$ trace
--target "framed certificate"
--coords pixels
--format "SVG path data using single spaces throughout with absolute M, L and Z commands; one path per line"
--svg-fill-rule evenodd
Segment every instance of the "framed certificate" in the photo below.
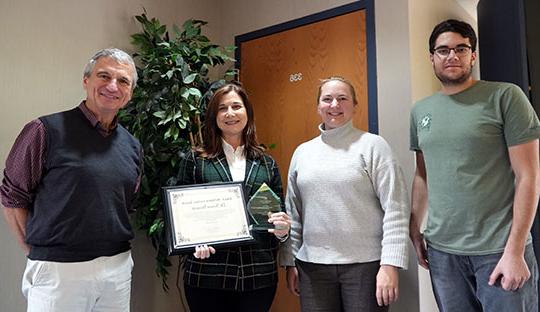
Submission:
M 168 250 L 170 255 L 194 252 L 196 245 L 207 244 L 216 247 L 238 245 L 255 241 L 249 229 L 249 221 L 241 182 L 227 182 L 225 183 L 189 185 L 163 188 L 166 232 L 168 242 Z

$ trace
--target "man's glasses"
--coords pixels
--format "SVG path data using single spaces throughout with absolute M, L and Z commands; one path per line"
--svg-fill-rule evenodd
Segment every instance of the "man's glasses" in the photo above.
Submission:
M 447 57 L 449 56 L 451 51 L 453 50 L 455 54 L 459 57 L 461 57 L 467 55 L 472 48 L 471 46 L 467 45 L 458 45 L 457 47 L 451 48 L 445 46 L 434 48 L 433 52 L 437 54 L 439 56 L 443 58 Z

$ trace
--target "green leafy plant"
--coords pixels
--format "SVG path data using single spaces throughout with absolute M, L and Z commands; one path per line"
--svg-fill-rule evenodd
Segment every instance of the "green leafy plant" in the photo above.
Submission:
M 173 36 L 157 18 L 149 19 L 145 12 L 135 17 L 142 27 L 142 31 L 131 36 L 132 42 L 138 49 L 134 56 L 138 64 L 137 69 L 139 80 L 131 101 L 120 113 L 119 118 L 121 123 L 135 136 L 139 139 L 144 149 L 144 168 L 139 195 L 135 203 L 135 223 L 138 228 L 145 231 L 157 251 L 156 262 L 156 274 L 162 278 L 163 289 L 168 290 L 167 279 L 171 263 L 168 258 L 165 235 L 161 194 L 161 187 L 174 184 L 176 175 L 178 171 L 177 164 L 180 152 L 190 146 L 195 146 L 202 143 L 201 122 L 208 101 L 216 89 L 224 83 L 225 79 L 234 75 L 234 71 L 229 71 L 219 80 L 211 82 L 208 76 L 209 69 L 217 65 L 222 65 L 228 60 L 235 61 L 229 55 L 234 51 L 234 47 L 221 47 L 211 43 L 209 39 L 202 34 L 202 27 L 207 23 L 200 20 L 186 20 L 181 29 L 173 25 Z

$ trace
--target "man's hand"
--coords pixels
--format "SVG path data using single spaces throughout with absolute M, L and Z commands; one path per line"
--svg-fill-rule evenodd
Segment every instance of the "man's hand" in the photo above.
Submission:
M 423 154 L 420 150 L 415 153 L 416 159 L 416 167 L 411 196 L 411 215 L 409 227 L 409 234 L 415 249 L 417 256 L 419 265 L 426 269 L 429 269 L 427 254 L 426 244 L 420 229 L 427 211 L 428 199 L 427 176 Z
M 495 285 L 496 281 L 500 278 L 502 288 L 507 291 L 514 291 L 523 287 L 523 286 L 531 276 L 529 269 L 525 261 L 523 254 L 513 254 L 504 252 L 501 258 L 490 276 L 488 284 L 491 286 Z
M 509 236 L 507 240 L 503 254 L 489 278 L 489 285 L 494 285 L 499 278 L 501 286 L 504 290 L 511 291 L 521 288 L 530 277 L 530 272 L 524 259 L 524 252 L 526 241 L 534 219 L 538 202 L 540 183 L 539 144 L 538 138 L 531 141 L 509 147 L 508 149 L 510 161 L 515 177 L 515 187 L 512 217 L 512 224 Z
M 5 219 L 11 230 L 14 234 L 19 244 L 22 248 L 26 256 L 30 253 L 30 246 L 25 242 L 26 236 L 26 224 L 28 217 L 28 209 L 24 208 L 4 208 L 3 210 Z
M 410 237 L 416 252 L 418 260 L 418 264 L 424 268 L 428 270 L 429 270 L 429 266 L 427 254 L 427 250 L 425 242 L 422 234 L 417 230 L 415 232 L 411 227 L 410 232 Z
M 377 302 L 379 306 L 386 306 L 394 302 L 398 299 L 399 293 L 399 277 L 398 270 L 396 267 L 389 265 L 381 265 L 378 273 L 376 279 L 376 296 Z
M 297 267 L 289 266 L 286 268 L 287 282 L 287 287 L 292 294 L 298 296 L 300 296 L 299 284 Z

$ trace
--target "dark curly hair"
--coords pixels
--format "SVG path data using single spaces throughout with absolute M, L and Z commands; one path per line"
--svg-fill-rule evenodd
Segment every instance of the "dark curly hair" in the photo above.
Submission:
M 435 43 L 437 39 L 442 33 L 449 32 L 459 33 L 463 37 L 469 39 L 473 53 L 476 49 L 477 37 L 475 32 L 471 25 L 465 22 L 453 19 L 449 19 L 442 22 L 435 26 L 430 36 L 429 41 L 429 52 L 433 54 L 435 47 Z

